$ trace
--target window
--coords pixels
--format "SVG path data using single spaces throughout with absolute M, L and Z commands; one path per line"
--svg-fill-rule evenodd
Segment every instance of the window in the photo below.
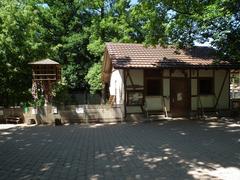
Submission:
M 145 73 L 145 94 L 148 96 L 158 96 L 162 95 L 162 72 L 158 70 L 146 70 Z
M 198 82 L 199 82 L 198 84 L 199 94 L 202 95 L 206 95 L 213 94 L 213 89 L 214 91 L 213 84 L 213 78 L 200 78 Z
M 147 79 L 146 84 L 146 94 L 150 96 L 157 96 L 163 94 L 161 93 L 162 89 L 161 87 L 162 81 L 161 79 Z
M 139 90 L 135 91 L 127 91 L 127 105 L 142 105 L 143 103 L 143 91 Z

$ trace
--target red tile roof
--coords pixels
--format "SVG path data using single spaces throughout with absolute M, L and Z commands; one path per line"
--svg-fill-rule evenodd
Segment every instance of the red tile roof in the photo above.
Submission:
M 110 57 L 112 64 L 114 68 L 154 68 L 159 67 L 163 68 L 186 67 L 229 67 L 230 63 L 222 62 L 217 64 L 213 61 L 216 59 L 214 55 L 216 51 L 212 48 L 208 47 L 196 47 L 187 50 L 177 49 L 174 47 L 164 47 L 160 46 L 152 47 L 154 46 L 146 47 L 141 44 L 116 43 L 106 43 L 106 49 Z

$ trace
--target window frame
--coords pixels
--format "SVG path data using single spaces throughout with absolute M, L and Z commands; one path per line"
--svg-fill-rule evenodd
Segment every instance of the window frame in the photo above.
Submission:
M 144 92 L 145 96 L 154 96 L 152 97 L 159 96 L 163 96 L 163 82 L 162 73 L 164 73 L 160 70 L 154 70 L 150 69 L 152 70 L 145 70 L 144 73 Z M 160 92 L 157 94 L 149 94 L 148 87 L 148 81 L 150 80 L 158 80 L 160 83 L 160 90 L 159 88 Z

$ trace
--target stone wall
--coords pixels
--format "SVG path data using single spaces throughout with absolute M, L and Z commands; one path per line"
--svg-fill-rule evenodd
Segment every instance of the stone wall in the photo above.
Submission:
M 2 122 L 4 117 L 13 116 L 20 116 L 23 120 L 24 123 L 28 123 L 28 124 L 32 123 L 41 124 L 55 124 L 56 122 L 61 120 L 61 123 L 82 123 L 111 122 L 122 121 L 123 119 L 123 114 L 121 110 L 120 106 L 116 106 L 112 107 L 109 105 L 72 105 L 56 107 L 50 105 L 42 107 L 39 107 L 35 109 L 32 107 L 27 108 L 29 109 L 25 109 L 26 113 L 22 108 L 15 108 L 3 109 L 4 114 L 2 117 Z

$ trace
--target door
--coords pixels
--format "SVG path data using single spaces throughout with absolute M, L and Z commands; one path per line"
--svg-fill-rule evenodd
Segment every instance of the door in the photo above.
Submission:
M 187 116 L 188 111 L 189 107 L 189 97 L 190 99 L 188 92 L 189 92 L 188 81 L 186 78 L 173 78 L 175 79 L 171 79 L 170 90 L 171 88 L 170 93 L 171 100 L 170 107 L 171 108 L 170 110 L 173 117 L 182 117 Z

